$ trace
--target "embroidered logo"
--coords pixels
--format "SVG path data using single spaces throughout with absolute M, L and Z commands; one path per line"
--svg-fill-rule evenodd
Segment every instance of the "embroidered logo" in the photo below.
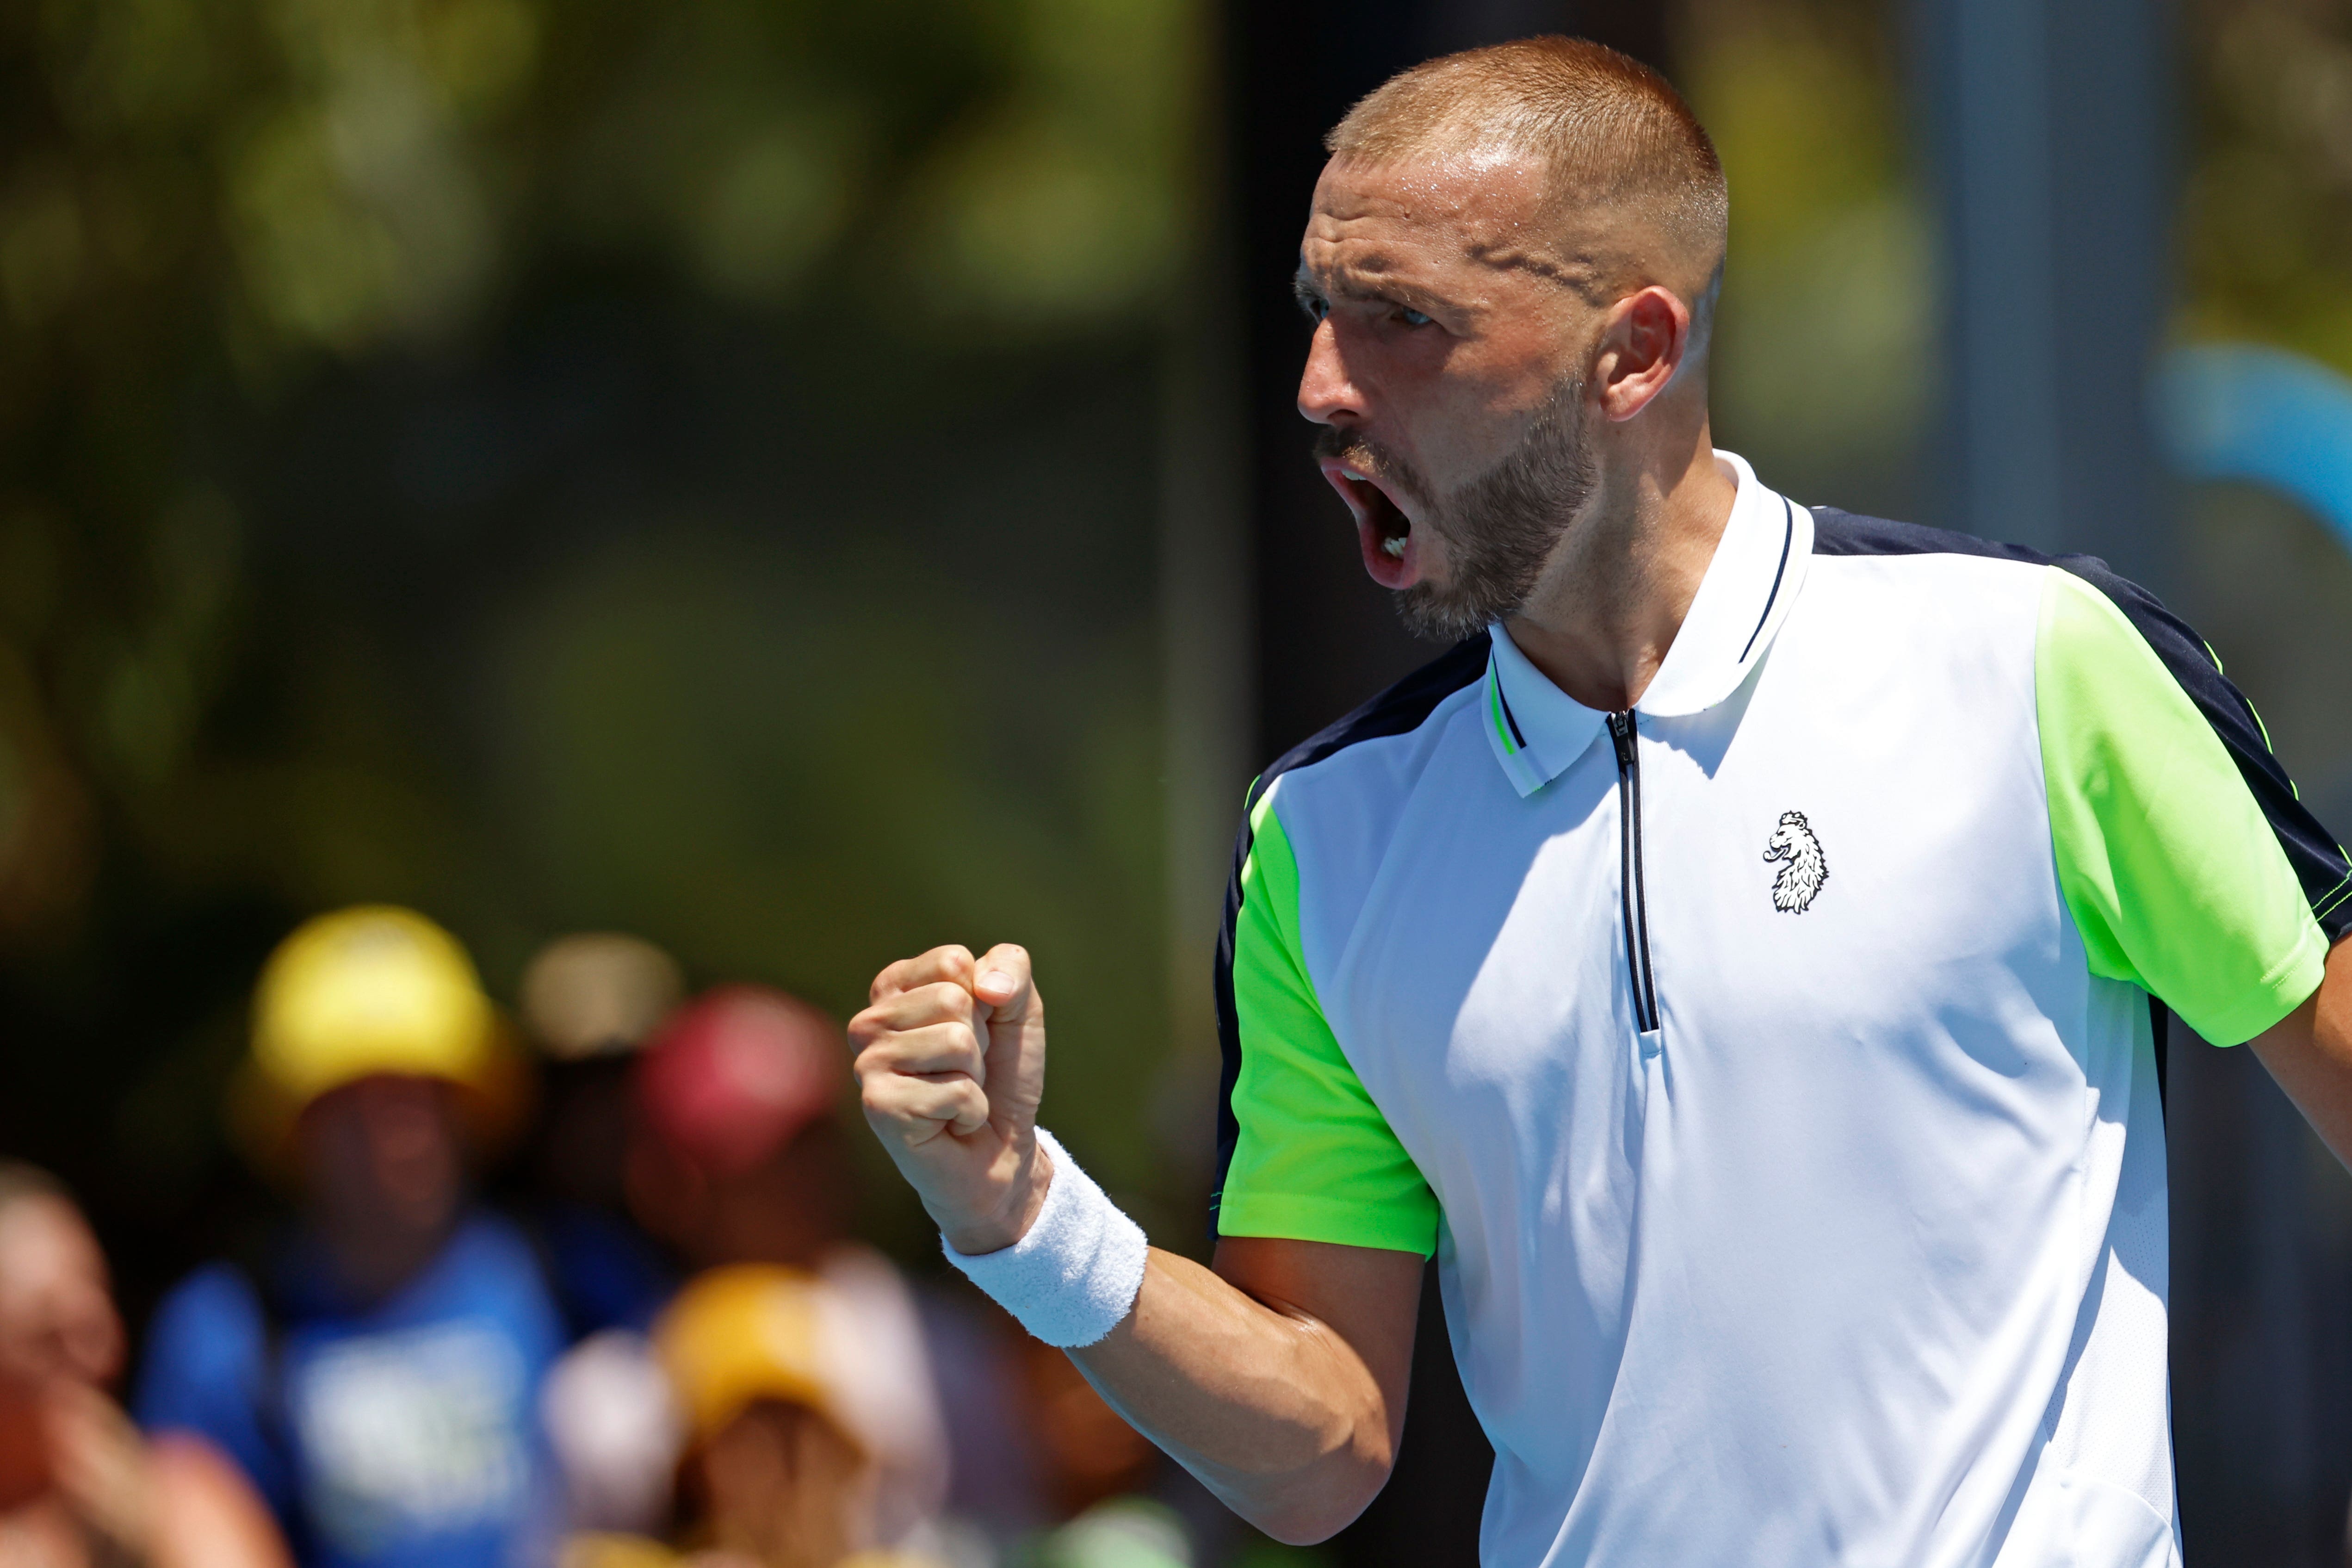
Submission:
M 1792 810 L 1783 812 L 1762 857 L 1766 862 L 1782 862 L 1771 890 L 1775 910 L 1802 914 L 1810 906 L 1829 876 L 1822 847 L 1803 813 Z

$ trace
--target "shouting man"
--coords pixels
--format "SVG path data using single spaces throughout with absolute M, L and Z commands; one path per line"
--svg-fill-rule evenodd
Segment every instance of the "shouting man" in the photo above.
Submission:
M 2352 1147 L 2352 865 L 2297 802 L 2248 707 L 2187 626 L 2103 565 L 1792 503 L 1710 442 L 1706 353 L 1726 244 L 1727 187 L 1707 136 L 1660 77 L 1591 43 L 1549 37 L 1436 59 L 1386 83 L 1331 133 L 1297 277 L 1314 331 L 1298 398 L 1373 577 L 1451 651 L 1275 763 L 1251 793 L 1217 974 L 1227 1062 L 1214 1269 L 1155 1250 L 1034 1121 L 1045 1063 L 1042 1004 L 1023 950 L 942 948 L 885 970 L 854 1030 L 867 1116 L 942 1229 L 950 1257 L 1239 1512 L 1280 1538 L 1308 1542 L 1344 1526 L 1382 1486 L 1399 1439 L 1422 1262 L 1434 1252 L 1464 1384 L 1496 1452 L 1482 1554 L 1502 1564 L 2166 1564 L 2177 1562 L 2166 1374 L 2166 1184 L 2153 998 L 2212 1041 L 2252 1047 L 2340 1156 Z

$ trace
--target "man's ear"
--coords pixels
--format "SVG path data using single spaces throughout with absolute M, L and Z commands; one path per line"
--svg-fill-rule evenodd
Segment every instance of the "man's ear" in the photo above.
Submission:
M 1603 330 L 1594 368 L 1593 387 L 1604 415 L 1614 423 L 1633 418 L 1666 389 L 1691 347 L 1692 311 L 1686 303 L 1663 286 L 1652 285 L 1622 299 L 1612 307 Z

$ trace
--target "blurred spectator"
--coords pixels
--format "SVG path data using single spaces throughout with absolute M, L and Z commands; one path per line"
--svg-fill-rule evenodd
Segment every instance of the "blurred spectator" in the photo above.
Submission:
M 1011 1555 L 1015 1568 L 1185 1568 L 1228 1560 L 1246 1533 L 1227 1510 L 1114 1411 L 1063 1352 L 1021 1333 L 1019 1342 L 1021 1417 L 1050 1519 L 1066 1521 L 1027 1536 Z
M 142 1563 L 159 1568 L 283 1568 L 289 1558 L 264 1505 L 235 1468 L 202 1439 L 175 1436 L 145 1442 L 104 1390 L 121 1371 L 125 1343 L 103 1257 L 79 1208 L 57 1182 L 32 1167 L 0 1163 L 0 1563 L 12 1568 L 98 1568 L 103 1564 Z
M 1149 1489 L 1160 1468 L 1160 1452 L 1112 1409 L 1064 1352 L 1024 1334 L 1019 1339 L 1028 1431 L 1044 1464 L 1046 1500 L 1055 1519 L 1071 1520 L 1108 1500 Z
M 818 1275 L 855 1327 L 828 1342 L 857 1356 L 858 1373 L 837 1384 L 876 1468 L 876 1538 L 889 1544 L 908 1540 L 937 1514 L 947 1492 L 948 1454 L 930 1360 L 913 1296 L 893 1266 L 852 1237 L 856 1188 L 847 1140 L 835 1112 L 847 1084 L 847 1047 L 841 1027 L 819 1010 L 774 990 L 738 984 L 714 989 L 674 1015 L 648 1045 L 638 1066 L 627 1177 L 632 1209 L 647 1226 L 698 1269 L 737 1264 L 784 1266 Z
M 549 1373 L 542 1398 L 543 1421 L 565 1486 L 568 1524 L 572 1531 L 646 1536 L 667 1534 L 672 1516 L 673 1484 L 686 1434 L 680 1405 L 646 1335 L 631 1329 L 601 1330 L 570 1350 Z
M 562 938 L 542 948 L 526 968 L 521 987 L 521 1022 L 541 1057 L 540 1118 L 522 1166 L 526 1188 L 521 1195 L 572 1335 L 583 1337 L 614 1326 L 644 1331 L 677 1285 L 676 1273 L 625 1214 L 624 1180 L 632 1070 L 638 1047 L 681 999 L 684 983 L 676 961 L 653 944 L 621 933 L 584 933 Z
M 857 1302 L 803 1269 L 739 1264 L 706 1271 L 689 1283 L 660 1321 L 654 1342 L 686 1418 L 688 1440 L 681 1469 L 681 1522 L 676 1538 L 705 1560 L 766 1568 L 874 1568 L 926 1562 L 918 1556 L 883 1552 L 884 1454 L 896 1436 L 875 1427 L 871 1390 L 888 1372 L 874 1363 L 889 1351 L 869 1332 Z M 594 1568 L 626 1562 L 618 1542 L 583 1542 L 568 1557 L 566 1568 Z
M 631 1208 L 646 1226 L 697 1267 L 754 1261 L 813 1268 L 826 1252 L 848 1241 L 855 1210 L 855 1178 L 845 1132 L 835 1112 L 847 1085 L 847 1046 L 841 1027 L 818 1009 L 778 991 L 733 984 L 708 992 L 668 1019 L 644 1053 L 635 1073 L 636 1121 L 628 1149 L 626 1180 Z
M 258 1156 L 292 1166 L 307 1206 L 301 1223 L 258 1270 L 215 1262 L 181 1283 L 156 1311 L 137 1410 L 150 1430 L 196 1432 L 236 1457 L 276 1510 L 302 1560 L 331 1568 L 509 1568 L 551 1558 L 559 1526 L 553 1469 L 537 1419 L 541 1382 L 562 1345 L 561 1322 L 529 1241 L 468 1199 L 468 1165 L 482 1143 L 520 1110 L 519 1072 L 466 952 L 446 931 L 408 910 L 368 906 L 320 918 L 297 930 L 272 955 L 260 979 L 240 1120 Z

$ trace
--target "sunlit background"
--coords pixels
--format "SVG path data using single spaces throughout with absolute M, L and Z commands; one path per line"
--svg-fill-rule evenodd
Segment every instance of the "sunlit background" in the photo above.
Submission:
M 2097 549 L 2156 584 L 2214 644 L 2324 821 L 2352 817 L 2352 12 L 2329 0 L 1986 0 L 2044 26 L 2050 98 L 2137 68 L 2151 127 L 2121 173 L 2055 120 L 2046 220 L 2059 279 L 2020 306 L 1971 239 L 1968 127 L 2015 115 L 1966 68 L 1967 0 L 1685 0 L 1672 8 L 1013 0 L 31 0 L 0 15 L 0 1145 L 64 1171 L 90 1200 L 135 1313 L 195 1258 L 238 1244 L 276 1200 L 236 1158 L 219 1115 L 259 959 L 303 915 L 363 899 L 412 903 L 457 931 L 507 1000 L 527 954 L 562 931 L 623 928 L 666 945 L 701 980 L 771 980 L 846 1016 L 880 963 L 943 940 L 1029 943 L 1055 1020 L 1049 1120 L 1169 1245 L 1199 1249 L 1215 1058 L 1206 975 L 1226 845 L 1250 773 L 1410 661 L 1281 407 L 1297 352 L 1275 219 L 1296 229 L 1327 109 L 1430 48 L 1556 26 L 1590 28 L 1665 68 L 1717 139 L 1735 202 L 1716 383 L 1719 438 L 1801 500 L 1997 532 L 2005 459 L 1977 405 L 2008 331 L 2053 363 L 2039 429 L 2091 415 L 2125 445 L 2127 503 L 2016 520 L 2032 543 Z M 2172 1074 L 2180 1492 L 2190 1551 L 2230 1563 L 2337 1563 L 2352 1483 L 2352 1190 L 2245 1062 L 2177 1039 Z M 926 1252 L 919 1215 L 877 1171 L 870 1225 L 912 1262 Z M 2147 242 L 2074 199 L 2147 186 Z M 2141 290 L 2148 321 L 2094 332 L 2079 379 L 2077 321 Z M 2319 434 L 2279 453 L 2261 396 L 2283 397 Z M 2115 26 L 2144 41 L 2143 69 L 2111 50 Z

